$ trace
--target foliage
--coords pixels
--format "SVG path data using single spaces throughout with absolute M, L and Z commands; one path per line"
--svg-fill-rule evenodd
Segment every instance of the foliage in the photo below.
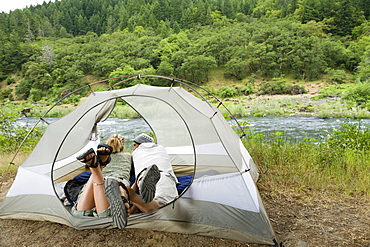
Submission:
M 221 98 L 228 98 L 236 96 L 236 90 L 230 87 L 224 86 L 219 89 L 218 94 Z
M 184 78 L 188 79 L 188 80 L 196 82 L 200 84 L 204 82 L 208 81 L 208 74 L 209 70 L 216 67 L 216 61 L 214 57 L 209 57 L 202 55 L 198 55 L 200 56 L 193 56 L 187 57 L 181 67 L 182 72 L 180 73 L 182 74 Z
M 258 93 L 263 95 L 266 94 L 270 95 L 281 94 L 301 94 L 306 92 L 305 88 L 301 86 L 289 84 L 285 81 L 281 79 L 277 78 L 275 78 L 270 81 L 264 82 L 263 82 L 260 87 Z
M 209 81 L 210 71 L 214 69 L 223 70 L 223 74 L 232 80 L 244 80 L 251 77 L 278 78 L 284 76 L 305 81 L 320 79 L 327 72 L 334 83 L 342 83 L 348 79 L 346 75 L 354 71 L 359 81 L 365 82 L 368 78 L 370 41 L 368 37 L 370 9 L 365 2 L 357 1 L 330 0 L 323 3 L 319 1 L 298 1 L 289 0 L 282 4 L 277 4 L 273 1 L 240 1 L 236 0 L 194 1 L 167 0 L 142 2 L 110 0 L 101 5 L 98 1 L 76 0 L 62 0 L 0 14 L 0 62 L 0 80 L 7 80 L 7 84 L 14 84 L 14 74 L 19 75 L 14 93 L 15 99 L 28 99 L 34 101 L 59 98 L 62 91 L 67 89 L 71 90 L 86 85 L 86 77 L 91 76 L 97 80 L 111 76 L 131 74 L 157 74 L 178 77 L 200 84 Z M 288 85 L 269 82 L 265 90 L 288 92 Z M 238 95 L 245 95 L 255 91 L 252 84 L 236 90 Z M 142 80 L 146 83 L 156 85 L 167 85 L 160 80 Z M 351 32 L 357 40 L 350 37 Z M 111 86 L 118 81 L 111 81 Z
M 330 85 L 330 86 L 319 89 L 320 96 L 315 96 L 314 100 L 315 99 L 325 98 L 334 97 L 339 97 L 343 95 L 343 92 L 345 88 L 348 88 L 348 85 Z
M 346 82 L 345 81 L 347 77 L 346 72 L 343 70 L 337 70 L 329 68 L 325 71 L 329 74 L 330 78 L 330 80 L 334 83 L 342 84 Z
M 358 83 L 347 91 L 343 99 L 355 102 L 359 105 L 363 107 L 368 109 L 370 112 L 370 83 Z
M 16 125 L 16 121 L 17 115 L 13 110 L 11 106 L 10 107 L 6 105 L 0 112 L 0 147 L 1 153 L 15 152 L 19 145 L 23 140 L 29 131 L 28 128 Z M 24 145 L 24 150 L 32 150 L 40 138 L 43 130 L 39 128 L 35 128 L 28 138 Z
M 6 81 L 7 81 L 7 85 L 11 85 L 11 84 L 15 83 L 15 79 L 10 77 L 8 77 Z
M 1 90 L 0 93 L 0 100 L 8 99 L 12 101 L 13 100 L 14 100 L 12 93 L 13 89 L 9 88 L 7 89 Z
M 323 145 L 330 149 L 339 149 L 343 151 L 347 150 L 360 151 L 364 151 L 369 152 L 370 148 L 370 126 L 362 126 L 360 122 L 357 124 L 353 124 L 348 121 L 342 125 L 342 129 L 337 130 L 333 130 L 332 134 L 329 134 L 326 141 Z
M 255 92 L 255 88 L 252 84 L 248 84 L 245 86 L 240 86 L 242 87 L 236 86 L 235 88 L 237 92 L 238 95 L 247 95 L 251 94 Z
M 241 80 L 247 76 L 248 74 L 248 62 L 240 58 L 231 58 L 225 65 L 225 76 L 233 76 L 240 80 Z

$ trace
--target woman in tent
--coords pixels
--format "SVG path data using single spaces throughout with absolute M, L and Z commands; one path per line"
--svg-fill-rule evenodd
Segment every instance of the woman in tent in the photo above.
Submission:
M 111 155 L 114 150 L 110 145 L 104 144 L 99 144 L 96 154 L 93 148 L 90 149 L 80 156 L 76 158 L 87 165 L 91 171 L 91 175 L 81 192 L 78 198 L 77 203 L 73 206 L 72 211 L 75 215 L 80 216 L 113 217 L 113 221 L 118 228 L 124 228 L 127 223 L 127 210 L 129 206 L 127 198 L 129 194 L 123 189 L 127 188 L 118 179 L 112 178 L 104 178 L 102 170 L 111 160 Z
M 124 152 L 125 148 L 125 140 L 123 136 L 119 134 L 113 134 L 106 140 L 106 144 L 112 147 L 113 149 L 111 156 L 110 155 L 111 160 L 108 167 L 107 165 L 103 170 L 104 177 L 111 177 L 116 178 L 126 185 L 131 184 L 129 182 L 132 169 L 132 157 L 130 153 Z
M 178 195 L 176 187 L 177 179 L 172 169 L 168 154 L 163 146 L 155 144 L 153 138 L 146 134 L 142 134 L 135 138 L 134 144 L 133 158 L 135 169 L 139 173 L 135 173 L 136 180 L 131 188 L 128 183 L 131 167 L 131 156 L 122 152 L 124 149 L 124 139 L 120 134 L 115 134 L 108 139 L 106 144 L 99 144 L 96 156 L 93 149 L 89 150 L 77 159 L 84 163 L 89 167 L 92 174 L 81 193 L 76 204 L 72 210 L 75 215 L 84 216 L 113 217 L 113 220 L 118 228 L 124 228 L 127 223 L 127 214 L 131 214 L 141 212 L 150 212 L 174 200 Z M 109 163 L 110 168 L 103 168 Z

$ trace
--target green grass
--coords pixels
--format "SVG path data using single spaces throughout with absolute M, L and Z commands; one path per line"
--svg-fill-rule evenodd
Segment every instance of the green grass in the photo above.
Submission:
M 139 117 L 139 114 L 129 106 L 127 105 L 117 105 L 114 109 L 110 117 L 115 118 L 135 118 Z
M 273 139 L 268 139 L 261 135 L 257 136 L 250 134 L 244 143 L 261 172 L 260 181 L 258 181 L 266 187 L 275 188 L 280 188 L 284 187 L 296 190 L 300 190 L 304 189 L 316 192 L 327 192 L 334 195 L 339 196 L 343 194 L 354 196 L 370 196 L 370 144 L 368 140 L 370 133 L 369 125 L 367 130 L 358 132 L 353 128 L 347 128 L 332 134 L 324 143 L 316 143 L 311 141 L 291 142 L 279 139 L 278 133 Z M 354 143 L 344 148 L 350 141 L 351 138 Z

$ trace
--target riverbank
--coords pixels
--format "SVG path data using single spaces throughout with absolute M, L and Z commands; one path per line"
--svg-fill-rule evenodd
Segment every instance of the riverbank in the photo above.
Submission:
M 232 114 L 236 117 L 254 116 L 259 117 L 270 115 L 277 116 L 312 116 L 324 118 L 350 118 L 355 119 L 370 118 L 370 111 L 366 109 L 344 101 L 339 97 L 334 97 L 322 98 L 320 95 L 320 90 L 328 85 L 321 83 L 310 83 L 304 85 L 308 92 L 304 94 L 292 95 L 252 95 L 229 99 L 224 99 L 223 101 Z M 225 116 L 227 116 L 227 112 L 221 108 L 221 110 Z
M 227 108 L 221 106 L 220 109 L 224 116 L 227 118 L 231 116 L 238 117 L 245 117 L 252 116 L 257 117 L 270 116 L 311 116 L 325 118 L 344 118 L 361 119 L 365 118 L 370 119 L 370 111 L 361 107 L 344 101 L 338 96 L 334 97 L 324 98 L 320 97 L 320 91 L 328 85 L 322 83 L 305 83 L 305 87 L 308 93 L 295 95 L 260 95 L 254 94 L 230 98 L 219 98 Z M 24 101 L 10 101 L 12 102 L 2 103 L 2 107 L 10 108 L 19 116 L 40 117 L 54 104 L 42 101 L 32 103 Z M 132 108 L 119 101 L 110 116 L 114 118 L 135 118 L 140 116 Z M 49 112 L 46 117 L 61 117 L 72 111 L 79 103 L 73 104 L 62 104 L 55 107 Z M 205 97 L 216 106 L 219 104 L 211 97 Z M 80 104 L 85 99 L 81 97 Z

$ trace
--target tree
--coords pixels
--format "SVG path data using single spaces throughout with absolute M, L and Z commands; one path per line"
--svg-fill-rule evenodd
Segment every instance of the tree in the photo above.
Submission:
M 217 65 L 216 61 L 214 57 L 207 57 L 203 55 L 198 55 L 200 56 L 193 56 L 186 58 L 182 66 L 181 67 L 181 73 L 184 77 L 189 79 L 189 80 L 194 82 L 201 83 L 205 81 L 208 81 L 208 76 L 209 70 L 216 67 Z
M 359 11 L 354 4 L 353 1 L 343 0 L 336 2 L 336 9 L 335 14 L 333 18 L 333 25 L 331 32 L 336 35 L 340 36 L 344 36 L 349 35 L 351 34 L 354 27 L 357 26 L 361 25 L 365 20 L 364 16 L 362 11 Z
M 225 73 L 224 71 L 225 76 L 233 76 L 240 80 L 241 80 L 247 76 L 248 74 L 248 62 L 245 61 L 240 58 L 234 58 L 230 60 L 225 64 Z
M 137 71 L 135 69 L 128 65 L 126 65 L 123 69 L 121 68 L 117 68 L 109 74 L 109 78 L 113 78 L 125 75 L 132 75 L 137 74 Z M 134 82 L 134 80 L 129 80 L 129 81 L 119 84 L 119 87 L 122 88 L 130 86 L 132 86 Z M 123 79 L 114 79 L 109 81 L 109 86 L 112 86 L 121 81 Z
M 48 45 L 44 45 L 41 49 L 41 55 L 40 59 L 42 62 L 46 62 L 47 64 L 52 65 L 50 64 L 54 61 L 55 55 L 55 54 L 52 47 Z
M 162 61 L 158 67 L 156 73 L 156 74 L 161 75 L 169 76 L 173 76 L 174 70 L 173 66 L 172 65 L 172 64 L 167 61 Z
M 367 40 L 368 44 L 365 48 L 365 50 L 362 57 L 361 58 L 361 62 L 359 63 L 357 75 L 357 80 L 361 82 L 363 82 L 370 83 L 370 38 L 365 38 L 363 39 Z

